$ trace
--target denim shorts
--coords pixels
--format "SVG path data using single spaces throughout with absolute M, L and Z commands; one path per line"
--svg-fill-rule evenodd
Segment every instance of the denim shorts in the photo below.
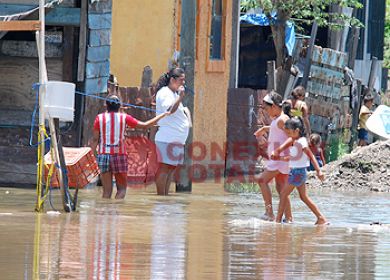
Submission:
M 306 181 L 307 177 L 307 172 L 306 168 L 292 168 L 290 171 L 288 179 L 289 186 L 290 185 L 297 187 L 304 185 Z
M 322 157 L 317 156 L 315 157 L 320 168 L 324 166 L 323 162 L 321 158 Z M 314 165 L 310 162 L 310 166 L 306 169 L 309 171 L 315 171 Z
M 363 141 L 368 141 L 368 131 L 366 129 L 362 128 L 358 130 L 358 139 L 365 140 Z

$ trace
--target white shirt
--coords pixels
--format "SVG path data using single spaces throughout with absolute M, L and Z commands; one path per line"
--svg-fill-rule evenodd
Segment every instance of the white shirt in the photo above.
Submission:
M 304 148 L 308 148 L 308 143 L 306 138 L 304 137 L 300 137 L 299 139 L 295 141 L 293 146 L 291 147 L 290 148 L 290 156 L 291 156 L 289 164 L 291 169 L 292 168 L 305 168 L 309 166 L 310 164 L 310 160 L 309 158 L 303 150 Z
M 184 111 L 184 107 L 181 102 L 176 112 L 172 114 L 165 117 L 158 122 L 159 128 L 157 133 L 155 137 L 155 141 L 167 143 L 179 143 L 184 145 L 188 136 L 190 124 L 188 119 Z M 179 96 L 177 93 L 175 93 L 166 86 L 158 90 L 156 97 L 156 108 L 157 114 L 161 114 L 167 111 L 175 102 Z

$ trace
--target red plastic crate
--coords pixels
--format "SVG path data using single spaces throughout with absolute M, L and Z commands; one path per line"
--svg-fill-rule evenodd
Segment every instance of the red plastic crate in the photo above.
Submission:
M 73 148 L 67 147 L 63 148 L 64 153 L 67 171 L 68 179 L 68 186 L 75 188 L 75 187 L 82 188 L 92 181 L 95 177 L 99 175 L 99 169 L 94 155 L 89 147 Z M 59 176 L 56 166 L 51 179 L 51 187 L 59 187 Z M 52 163 L 50 152 L 45 155 L 45 163 L 50 167 Z M 45 181 L 48 173 L 48 168 L 45 168 Z

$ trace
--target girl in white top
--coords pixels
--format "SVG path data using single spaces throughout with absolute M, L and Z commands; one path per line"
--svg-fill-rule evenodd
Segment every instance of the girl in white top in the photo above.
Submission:
M 303 119 L 299 117 L 294 117 L 286 121 L 285 125 L 285 129 L 289 139 L 279 147 L 271 154 L 271 158 L 278 157 L 280 153 L 290 147 L 290 171 L 288 181 L 288 187 L 283 189 L 280 195 L 280 202 L 276 222 L 281 222 L 283 213 L 290 194 L 297 187 L 301 199 L 310 209 L 316 216 L 317 220 L 315 224 L 319 225 L 326 224 L 327 220 L 307 194 L 305 184 L 307 177 L 307 172 L 306 170 L 311 160 L 317 173 L 317 176 L 321 181 L 325 179 L 322 173 L 315 157 L 308 146 L 308 143 L 305 134 Z

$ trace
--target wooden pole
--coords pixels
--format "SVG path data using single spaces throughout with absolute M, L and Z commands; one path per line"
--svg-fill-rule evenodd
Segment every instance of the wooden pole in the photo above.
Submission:
M 275 81 L 276 83 L 275 74 L 275 61 L 267 61 L 267 89 L 268 91 L 277 89 L 276 88 L 276 86 Z
M 66 173 L 66 165 L 65 158 L 62 145 L 61 137 L 58 132 L 59 130 L 59 118 L 51 118 L 49 122 L 54 126 L 54 135 L 56 135 L 56 142 L 57 146 L 55 150 L 57 159 L 57 163 L 59 166 L 58 170 L 60 175 L 60 184 L 62 197 L 62 201 L 65 212 L 71 212 L 75 210 L 76 206 L 71 197 L 69 192 L 68 177 Z M 53 133 L 51 136 L 53 137 Z
M 316 37 L 318 28 L 318 24 L 314 21 L 312 27 L 308 50 L 306 56 L 305 66 L 303 76 L 301 85 L 306 88 L 307 88 L 308 81 L 310 73 L 310 71 L 312 60 L 312 55 L 314 47 Z
M 45 126 L 44 102 L 45 88 L 44 84 L 45 82 L 45 62 L 44 58 L 45 52 L 45 7 L 44 8 L 45 2 L 44 0 L 39 0 L 39 8 L 40 30 L 38 33 L 38 46 L 41 46 L 38 48 L 39 58 L 39 81 L 40 85 L 39 90 L 39 123 L 40 143 L 38 144 L 40 147 L 40 154 L 37 156 L 40 158 L 38 170 L 40 170 L 40 174 L 36 174 L 41 181 L 40 183 L 41 189 L 38 188 L 37 192 L 37 196 L 43 197 L 44 193 L 44 189 L 42 188 L 44 179 L 44 168 L 45 140 L 45 134 L 43 130 L 42 131 L 42 126 Z M 38 205 L 39 197 L 37 197 L 37 204 L 36 211 L 43 211 L 43 204 L 42 208 Z
M 370 91 L 373 89 L 377 77 L 378 63 L 378 58 L 376 57 L 372 57 L 371 62 L 372 60 L 370 71 L 368 82 L 368 85 L 367 85 Z
M 348 56 L 348 68 L 352 69 L 353 71 L 355 64 L 355 62 L 357 54 L 358 45 L 360 32 L 360 28 L 358 27 L 352 27 L 351 34 L 352 32 L 352 35 L 348 44 L 349 46 L 348 51 L 349 49 Z
M 362 87 L 362 82 L 360 79 L 356 79 L 356 83 L 357 99 L 352 111 L 352 115 L 351 132 L 351 137 L 349 145 L 350 146 L 350 150 L 352 151 L 357 140 L 357 129 L 359 118 L 359 114 L 361 105 Z
M 186 87 L 190 90 L 186 92 L 186 96 L 183 103 L 190 111 L 193 115 L 194 107 L 194 87 L 195 55 L 195 45 L 196 23 L 196 0 L 188 0 L 186 1 L 182 1 L 181 26 L 180 47 L 180 61 L 181 67 L 185 70 L 186 80 Z M 178 182 L 176 182 L 176 192 L 190 192 L 192 189 L 192 183 L 190 174 L 192 167 L 192 159 L 188 156 L 188 147 L 192 144 L 193 138 L 193 132 L 191 128 L 186 143 L 185 157 L 184 166 L 178 172 Z
M 86 0 L 81 0 L 80 17 L 80 21 L 79 42 L 79 47 L 78 66 L 77 81 L 81 82 L 82 81 L 84 80 L 85 70 L 86 51 L 87 43 L 87 9 L 88 1 Z

